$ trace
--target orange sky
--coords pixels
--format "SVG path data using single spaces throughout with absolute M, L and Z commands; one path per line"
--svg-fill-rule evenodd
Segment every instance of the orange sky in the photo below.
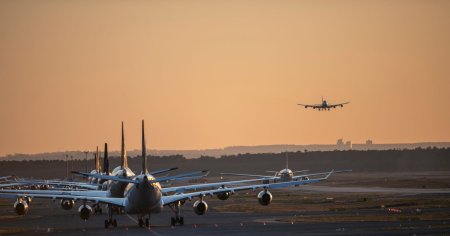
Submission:
M 240 145 L 333 143 L 339 138 L 361 143 L 370 137 L 376 143 L 434 141 L 450 141 L 450 1 L 416 0 L 380 1 L 303 1 L 299 0 L 285 1 L 213 1 L 27 1 L 0 1 L 0 154 L 92 149 L 108 141 L 114 151 L 120 148 L 120 122 L 124 120 L 128 149 L 140 148 L 140 120 L 145 118 L 148 147 L 154 149 L 198 149 Z M 331 102 L 352 101 L 347 107 L 328 112 L 319 112 L 298 107 L 297 103 L 318 103 L 322 95 Z

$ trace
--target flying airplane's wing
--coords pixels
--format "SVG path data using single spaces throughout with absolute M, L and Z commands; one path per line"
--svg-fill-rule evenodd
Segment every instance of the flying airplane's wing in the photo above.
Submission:
M 327 106 L 330 108 L 343 107 L 343 105 L 350 103 L 351 102 L 346 102 L 345 103 L 333 104 Z
M 304 106 L 306 108 L 320 108 L 323 106 L 320 104 L 298 104 L 296 105 Z
M 332 170 L 328 175 L 322 178 L 305 180 L 294 181 L 288 182 L 283 182 L 267 184 L 259 184 L 255 185 L 245 186 L 230 188 L 224 188 L 213 190 L 195 192 L 184 194 L 178 194 L 167 196 L 162 197 L 163 204 L 166 205 L 179 201 L 186 200 L 190 200 L 195 197 L 202 197 L 210 195 L 211 196 L 222 193 L 230 192 L 231 194 L 238 191 L 253 190 L 264 188 L 262 189 L 267 189 L 272 188 L 270 189 L 282 188 L 291 186 L 295 186 L 312 183 L 322 181 L 327 179 L 333 172 Z

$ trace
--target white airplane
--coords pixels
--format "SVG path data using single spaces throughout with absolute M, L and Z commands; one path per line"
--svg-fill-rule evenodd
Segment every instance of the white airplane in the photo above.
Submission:
M 222 175 L 241 176 L 252 177 L 261 178 L 263 179 L 263 183 L 269 183 L 271 179 L 274 182 L 285 182 L 303 180 L 309 180 L 309 177 L 327 174 L 328 172 L 317 173 L 309 174 L 297 175 L 293 175 L 296 173 L 300 173 L 310 171 L 308 170 L 293 171 L 288 168 L 288 157 L 286 152 L 286 168 L 279 171 L 268 171 L 266 172 L 273 173 L 275 174 L 271 176 L 267 175 L 246 174 L 238 173 L 219 173 Z M 338 173 L 349 172 L 352 170 L 343 170 L 339 171 L 334 171 L 334 173 Z
M 113 217 L 112 206 L 119 207 L 123 209 L 127 214 L 137 214 L 139 227 L 143 227 L 145 219 L 145 225 L 149 227 L 149 219 L 144 217 L 147 215 L 156 214 L 161 212 L 164 206 L 170 207 L 175 214 L 171 219 L 171 224 L 184 224 L 184 219 L 181 215 L 181 205 L 187 200 L 198 199 L 193 205 L 194 212 L 198 215 L 202 215 L 207 212 L 208 206 L 204 198 L 209 195 L 210 196 L 216 195 L 219 199 L 226 199 L 231 194 L 235 192 L 262 189 L 257 196 L 259 203 L 265 206 L 270 204 L 273 198 L 268 189 L 284 188 L 291 186 L 295 186 L 322 181 L 327 179 L 334 171 L 327 172 L 325 177 L 315 179 L 263 184 L 258 184 L 234 187 L 225 187 L 231 182 L 222 182 L 206 184 L 174 187 L 170 188 L 169 191 L 161 187 L 160 182 L 171 178 L 167 177 L 156 178 L 147 172 L 146 159 L 146 153 L 144 129 L 142 131 L 143 148 L 142 163 L 142 170 L 141 174 L 131 179 L 118 176 L 103 176 L 102 178 L 119 182 L 127 183 L 124 195 L 121 197 L 99 196 L 93 196 L 93 193 L 98 191 L 83 191 L 78 193 L 72 192 L 60 194 L 42 192 L 26 193 L 10 193 L 4 192 L 0 193 L 0 197 L 17 198 L 14 207 L 17 214 L 24 215 L 28 210 L 28 206 L 24 198 L 28 197 L 35 198 L 60 199 L 64 201 L 74 201 L 79 200 L 84 203 L 78 208 L 80 219 L 88 220 L 92 213 L 92 208 L 86 203 L 91 202 L 108 204 L 110 210 L 108 215 L 108 219 L 105 220 L 105 229 L 111 225 L 117 227 L 117 221 Z M 185 194 L 186 190 L 200 189 L 201 188 L 215 188 L 217 189 L 190 192 Z M 240 182 L 249 182 L 249 180 L 242 181 L 230 181 L 235 183 Z M 169 194 L 169 192 L 175 192 L 175 194 Z M 262 179 L 252 180 L 259 181 Z
M 319 111 L 324 110 L 330 110 L 331 108 L 342 107 L 346 104 L 348 104 L 351 102 L 347 102 L 335 104 L 328 104 L 328 103 L 325 99 L 324 101 L 322 96 L 322 100 L 321 104 L 299 104 L 297 105 L 303 106 L 306 108 L 304 109 L 309 108 L 318 109 Z

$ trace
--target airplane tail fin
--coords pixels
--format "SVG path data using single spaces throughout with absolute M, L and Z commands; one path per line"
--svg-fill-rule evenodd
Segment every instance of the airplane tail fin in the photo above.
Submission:
M 146 174 L 148 173 L 147 166 L 146 146 L 145 141 L 144 121 L 145 120 L 142 120 L 142 170 L 141 174 Z
M 122 121 L 122 134 L 121 151 L 121 165 L 122 169 L 127 168 L 128 168 L 128 164 L 127 159 L 125 147 L 124 134 L 124 125 Z
M 109 175 L 109 166 L 108 151 L 107 143 L 105 143 L 104 157 L 103 172 L 107 175 Z

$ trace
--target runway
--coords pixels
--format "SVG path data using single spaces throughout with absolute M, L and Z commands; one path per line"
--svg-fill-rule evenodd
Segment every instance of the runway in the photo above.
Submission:
M 63 210 L 57 202 L 42 200 L 35 200 L 29 213 L 25 216 L 17 217 L 13 211 L 12 203 L 2 200 L 0 210 L 1 217 L 0 226 L 0 236 L 9 233 L 15 233 L 15 235 L 33 235 L 37 234 L 60 235 L 106 235 L 110 236 L 117 235 L 184 235 L 246 235 L 250 234 L 261 235 L 355 235 L 425 235 L 441 235 L 450 233 L 450 221 L 440 220 L 430 220 L 412 221 L 408 220 L 384 221 L 347 221 L 335 222 L 331 220 L 325 221 L 309 221 L 304 219 L 320 217 L 337 217 L 344 215 L 374 216 L 387 213 L 378 209 L 367 209 L 355 211 L 336 212 L 332 211 L 306 212 L 290 211 L 275 212 L 271 211 L 263 212 L 218 212 L 214 207 L 222 202 L 216 201 L 210 203 L 211 210 L 204 216 L 196 216 L 188 203 L 183 208 L 183 214 L 185 218 L 185 225 L 172 227 L 170 223 L 171 211 L 167 207 L 162 214 L 152 215 L 150 228 L 138 228 L 136 221 L 136 216 L 123 214 L 115 216 L 118 222 L 118 228 L 104 229 L 104 221 L 107 215 L 93 215 L 87 222 L 80 219 L 75 208 L 69 211 Z M 449 213 L 449 208 L 439 209 Z

